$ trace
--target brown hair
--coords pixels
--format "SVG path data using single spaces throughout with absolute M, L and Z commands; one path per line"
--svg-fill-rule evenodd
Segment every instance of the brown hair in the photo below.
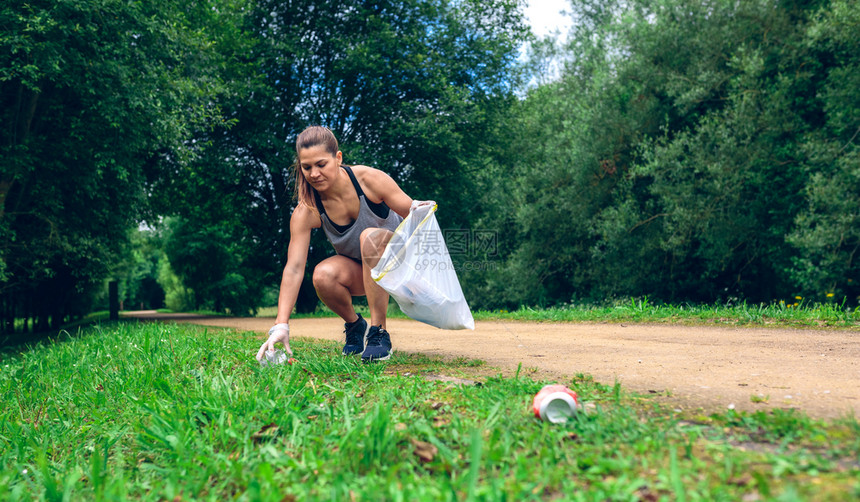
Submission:
M 299 152 L 304 149 L 322 145 L 331 156 L 336 156 L 338 149 L 338 142 L 333 133 L 327 127 L 319 126 L 312 126 L 307 128 L 299 134 L 296 140 L 296 160 L 293 168 L 296 186 L 294 194 L 299 203 L 303 204 L 316 211 L 315 203 L 313 193 L 313 189 L 302 174 L 299 158 Z

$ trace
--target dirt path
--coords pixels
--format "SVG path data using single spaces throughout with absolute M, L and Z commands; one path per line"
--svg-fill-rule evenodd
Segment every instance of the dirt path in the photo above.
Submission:
M 413 321 L 395 319 L 387 321 L 395 350 L 449 357 L 464 357 L 482 360 L 506 373 L 514 372 L 521 362 L 523 370 L 542 378 L 563 380 L 579 373 L 591 374 L 598 382 L 611 384 L 617 379 L 625 388 L 645 393 L 659 393 L 674 408 L 689 410 L 700 408 L 707 412 L 730 408 L 749 411 L 771 408 L 799 408 L 815 418 L 836 418 L 851 413 L 860 417 L 860 332 L 813 330 L 663 326 L 651 325 L 541 323 L 478 321 L 475 331 L 445 331 Z M 169 320 L 259 332 L 261 343 L 273 320 L 264 318 L 219 318 L 139 312 L 124 314 L 128 317 Z M 339 320 L 330 319 L 297 319 L 291 321 L 291 336 L 341 340 L 343 327 Z M 249 356 L 255 353 L 259 345 L 248 346 Z

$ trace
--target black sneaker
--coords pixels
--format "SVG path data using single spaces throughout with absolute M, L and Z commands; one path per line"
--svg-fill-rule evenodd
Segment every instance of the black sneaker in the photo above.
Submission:
M 349 355 L 360 354 L 364 349 L 364 343 L 367 332 L 368 324 L 359 313 L 358 315 L 358 319 L 351 323 L 345 323 L 344 327 L 345 339 L 345 344 L 342 351 L 343 355 Z
M 364 350 L 361 355 L 363 362 L 368 362 L 386 360 L 390 358 L 392 346 L 389 333 L 385 329 L 380 326 L 371 326 L 367 333 Z

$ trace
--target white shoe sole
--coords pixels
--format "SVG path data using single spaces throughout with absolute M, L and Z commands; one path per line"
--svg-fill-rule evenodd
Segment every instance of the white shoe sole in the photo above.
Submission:
M 393 350 L 389 350 L 389 354 L 383 357 L 374 357 L 366 358 L 362 357 L 362 362 L 371 362 L 389 360 L 393 352 Z

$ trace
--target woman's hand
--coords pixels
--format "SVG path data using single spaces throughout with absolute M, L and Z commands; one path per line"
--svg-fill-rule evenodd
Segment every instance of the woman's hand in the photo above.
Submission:
M 417 200 L 413 200 L 411 205 L 410 208 L 410 212 L 414 212 L 417 208 L 425 206 L 432 206 L 436 205 L 436 202 L 431 200 L 421 201 Z
M 279 323 L 272 327 L 268 332 L 269 336 L 267 340 L 261 346 L 256 356 L 257 361 L 261 361 L 266 352 L 270 350 L 275 351 L 275 343 L 283 343 L 286 353 L 292 356 L 293 353 L 289 344 L 289 325 L 286 323 Z

